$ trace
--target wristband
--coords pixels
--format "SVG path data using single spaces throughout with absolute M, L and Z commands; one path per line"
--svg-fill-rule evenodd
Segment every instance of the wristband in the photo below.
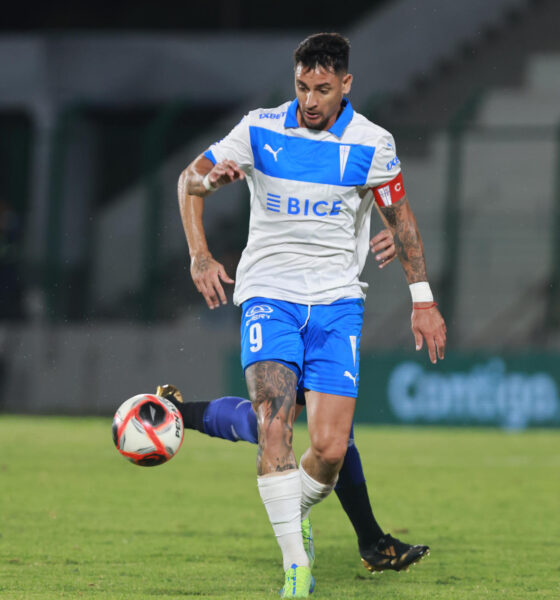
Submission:
M 414 283 L 409 285 L 413 303 L 420 302 L 433 302 L 434 299 L 428 282 L 426 281 Z
M 434 302 L 430 304 L 431 305 L 421 307 L 413 305 L 413 310 L 421 310 L 430 309 L 438 306 L 436 302 Z
M 204 177 L 202 181 L 202 184 L 207 191 L 214 191 L 218 189 L 218 186 L 211 183 L 209 179 L 209 173 L 207 173 Z

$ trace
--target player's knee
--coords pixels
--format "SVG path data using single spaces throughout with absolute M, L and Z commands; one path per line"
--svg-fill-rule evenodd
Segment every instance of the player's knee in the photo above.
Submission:
M 311 448 L 317 459 L 326 465 L 335 466 L 342 464 L 347 450 L 347 439 L 330 439 L 325 437 L 323 438 L 316 438 L 311 441 Z

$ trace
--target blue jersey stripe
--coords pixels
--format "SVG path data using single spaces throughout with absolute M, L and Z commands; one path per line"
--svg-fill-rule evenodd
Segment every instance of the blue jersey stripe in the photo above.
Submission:
M 210 149 L 208 149 L 208 150 L 204 152 L 204 156 L 210 160 L 214 165 L 218 162 L 217 161 L 214 155 Z
M 268 176 L 295 181 L 344 186 L 358 186 L 365 185 L 376 147 L 353 144 L 343 144 L 335 142 L 313 140 L 285 135 L 262 127 L 250 126 L 250 136 L 255 168 Z

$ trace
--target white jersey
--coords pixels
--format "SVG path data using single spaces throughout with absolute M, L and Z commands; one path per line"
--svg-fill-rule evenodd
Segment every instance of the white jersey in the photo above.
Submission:
M 392 135 L 353 110 L 350 102 L 345 99 L 343 111 L 329 130 L 315 130 L 299 127 L 296 113 L 297 99 L 272 109 L 258 109 L 250 112 L 225 138 L 211 146 L 204 155 L 214 163 L 229 159 L 235 161 L 245 172 L 251 195 L 251 211 L 248 241 L 237 269 L 234 302 L 239 305 L 249 298 L 259 296 L 305 304 L 327 304 L 342 298 L 364 298 L 368 285 L 358 280 L 369 251 L 370 217 L 374 199 L 373 188 L 377 188 L 376 198 L 386 205 L 392 203 L 389 183 L 401 173 Z

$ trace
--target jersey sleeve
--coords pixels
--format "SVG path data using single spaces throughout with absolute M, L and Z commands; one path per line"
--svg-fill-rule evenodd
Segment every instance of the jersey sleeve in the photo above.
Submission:
M 221 140 L 211 145 L 204 154 L 213 164 L 225 160 L 233 160 L 243 169 L 253 166 L 253 155 L 250 142 L 249 123 L 249 117 L 247 114 L 231 131 L 228 135 Z
M 401 171 L 400 162 L 397 156 L 393 137 L 387 133 L 380 140 L 377 146 L 368 175 L 366 187 L 373 193 L 376 202 L 380 207 L 389 206 L 399 201 L 406 195 Z

